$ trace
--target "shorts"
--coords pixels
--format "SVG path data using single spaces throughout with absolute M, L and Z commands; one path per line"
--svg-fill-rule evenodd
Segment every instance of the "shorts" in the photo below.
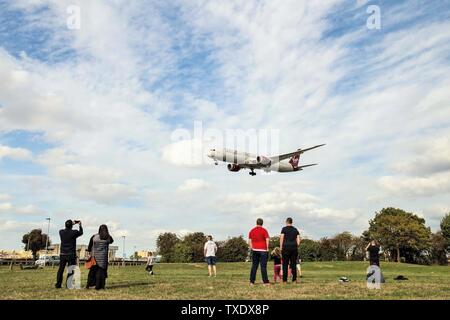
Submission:
M 205 258 L 207 264 L 210 265 L 215 265 L 216 263 L 216 257 L 214 256 L 209 256 Z

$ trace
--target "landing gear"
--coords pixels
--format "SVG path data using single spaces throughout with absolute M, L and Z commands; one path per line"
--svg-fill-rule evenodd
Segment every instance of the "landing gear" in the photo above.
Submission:
M 251 169 L 251 172 L 249 172 L 249 175 L 254 176 L 257 174 L 254 172 L 254 169 Z
M 218 164 L 218 162 L 213 163 L 217 166 Z

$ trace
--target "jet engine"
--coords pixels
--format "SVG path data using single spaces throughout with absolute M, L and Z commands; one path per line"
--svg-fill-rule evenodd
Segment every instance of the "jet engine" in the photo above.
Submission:
M 228 170 L 233 172 L 237 172 L 242 168 L 239 165 L 235 164 L 228 164 L 227 166 Z
M 258 164 L 262 164 L 264 166 L 270 166 L 271 164 L 271 160 L 268 158 L 264 156 L 257 156 L 257 158 L 256 159 Z

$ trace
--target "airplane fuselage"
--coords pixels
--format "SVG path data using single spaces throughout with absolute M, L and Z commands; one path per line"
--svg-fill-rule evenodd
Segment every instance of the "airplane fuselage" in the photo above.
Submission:
M 287 161 L 283 161 L 272 163 L 269 158 L 245 152 L 241 152 L 236 150 L 226 149 L 213 149 L 208 152 L 208 157 L 216 161 L 222 161 L 228 163 L 228 169 L 231 171 L 238 171 L 242 169 L 253 167 L 255 169 L 261 169 L 268 172 L 272 171 L 281 172 L 289 172 L 296 171 L 300 170 Z

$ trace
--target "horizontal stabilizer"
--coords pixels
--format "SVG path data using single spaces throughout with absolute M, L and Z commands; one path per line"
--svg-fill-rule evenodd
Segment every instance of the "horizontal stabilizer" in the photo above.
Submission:
M 300 169 L 307 167 L 318 165 L 317 163 L 313 163 L 315 164 L 310 164 L 299 166 L 297 167 Z

